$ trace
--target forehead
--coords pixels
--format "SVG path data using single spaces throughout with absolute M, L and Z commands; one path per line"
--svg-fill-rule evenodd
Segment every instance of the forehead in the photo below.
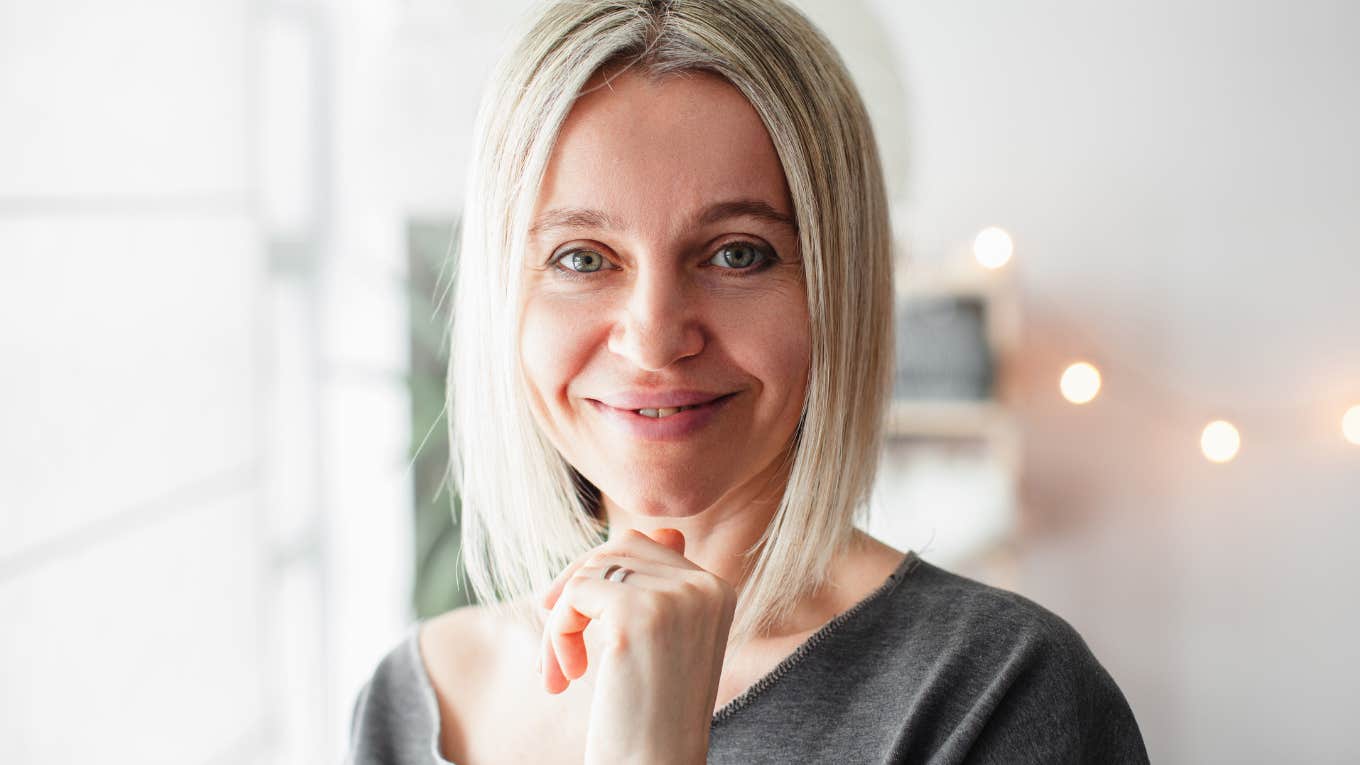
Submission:
M 700 213 L 714 204 L 738 199 L 763 202 L 776 211 L 792 218 L 792 207 L 778 154 L 757 112 L 735 87 L 716 75 L 693 72 L 656 79 L 626 72 L 607 82 L 598 74 L 586 85 L 561 128 L 537 201 L 536 218 L 548 211 L 571 208 L 598 210 L 612 222 L 638 233 L 668 232 L 693 222 Z

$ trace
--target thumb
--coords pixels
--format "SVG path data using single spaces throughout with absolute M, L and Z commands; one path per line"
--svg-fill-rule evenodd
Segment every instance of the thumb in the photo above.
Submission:
M 685 538 L 683 534 L 680 530 L 672 528 L 662 528 L 654 530 L 650 535 L 653 540 L 683 555 L 685 548 Z

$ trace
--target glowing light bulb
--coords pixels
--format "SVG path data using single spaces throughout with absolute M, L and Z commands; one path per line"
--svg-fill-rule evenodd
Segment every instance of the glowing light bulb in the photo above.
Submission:
M 1097 368 L 1091 364 L 1083 361 L 1072 364 L 1064 372 L 1060 381 L 1060 389 L 1065 399 L 1071 403 L 1079 405 L 1088 403 L 1096 397 L 1101 387 L 1101 375 Z
M 1212 462 L 1219 463 L 1229 462 L 1237 456 L 1241 443 L 1239 432 L 1233 425 L 1225 421 L 1220 420 L 1212 422 L 1204 428 L 1201 439 L 1201 448 L 1206 458 Z
M 1343 434 L 1347 441 L 1356 445 L 1360 445 L 1360 404 L 1350 408 L 1343 417 L 1342 424 Z
M 1006 231 L 997 227 L 989 227 L 978 233 L 974 241 L 973 247 L 975 258 L 983 267 L 994 270 L 1002 267 L 1011 259 L 1014 249 L 1013 241 Z

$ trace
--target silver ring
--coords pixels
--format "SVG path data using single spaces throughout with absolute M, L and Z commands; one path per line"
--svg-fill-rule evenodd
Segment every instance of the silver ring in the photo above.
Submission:
M 605 571 L 602 577 L 606 581 L 624 582 L 627 576 L 634 572 L 618 564 L 611 564 Z M 614 575 L 618 572 L 618 576 Z

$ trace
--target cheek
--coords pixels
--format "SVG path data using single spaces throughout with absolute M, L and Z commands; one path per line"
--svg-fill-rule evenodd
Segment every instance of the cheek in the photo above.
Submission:
M 807 379 L 811 364 L 811 341 L 808 329 L 805 324 L 800 331 L 784 338 L 771 360 L 779 386 L 774 403 L 777 407 L 776 419 L 781 438 L 790 436 L 802 415 Z
M 753 376 L 762 382 L 768 402 L 782 410 L 792 408 L 801 412 L 802 396 L 811 359 L 811 333 L 805 302 L 800 293 L 751 304 L 745 321 L 728 326 L 723 333 L 735 360 Z
M 530 388 L 535 413 L 542 418 L 566 404 L 567 386 L 586 363 L 599 332 L 603 331 L 598 310 L 592 311 L 589 302 L 550 296 L 532 298 L 525 304 L 520 337 L 520 361 Z

